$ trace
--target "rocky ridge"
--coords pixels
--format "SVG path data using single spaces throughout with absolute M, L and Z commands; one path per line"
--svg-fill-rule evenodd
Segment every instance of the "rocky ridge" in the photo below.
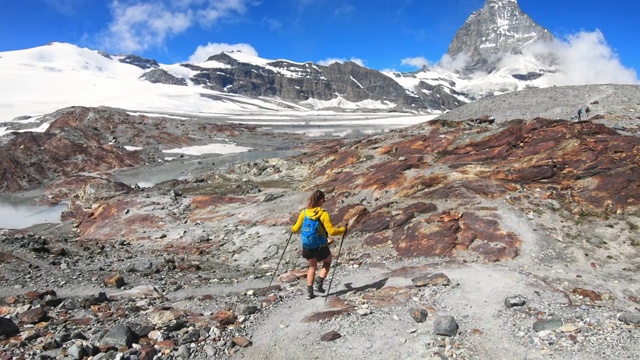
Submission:
M 640 293 L 636 287 L 640 190 L 635 185 L 640 143 L 634 132 L 613 129 L 620 120 L 632 125 L 635 119 L 617 111 L 610 99 L 624 99 L 628 88 L 609 87 L 613 92 L 599 99 L 598 122 L 545 119 L 498 121 L 477 117 L 440 120 L 353 141 L 330 139 L 309 145 L 298 156 L 222 165 L 189 179 L 167 181 L 148 189 L 86 188 L 71 197 L 64 225 L 3 232 L 0 273 L 3 356 L 19 358 L 84 358 L 111 359 L 302 358 L 312 349 L 315 356 L 358 359 L 417 358 L 429 357 L 483 359 L 506 353 L 522 359 L 609 358 L 632 359 L 638 355 Z M 328 193 L 327 209 L 336 223 L 350 223 L 347 237 L 333 239 L 332 251 L 339 254 L 329 297 L 303 301 L 304 267 L 298 242 L 286 233 L 311 190 L 319 187 Z M 579 100 L 566 98 L 560 105 L 569 106 Z

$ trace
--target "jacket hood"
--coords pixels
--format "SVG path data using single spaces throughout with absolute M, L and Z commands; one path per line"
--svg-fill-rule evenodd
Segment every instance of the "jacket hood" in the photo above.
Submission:
M 315 220 L 319 219 L 320 217 L 324 211 L 325 210 L 320 207 L 314 207 L 316 208 L 309 209 L 305 209 L 305 215 L 309 218 Z

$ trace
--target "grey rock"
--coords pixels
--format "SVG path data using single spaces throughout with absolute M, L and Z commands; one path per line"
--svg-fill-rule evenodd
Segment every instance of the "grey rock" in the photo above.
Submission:
M 536 321 L 533 325 L 533 329 L 537 332 L 548 330 L 556 330 L 560 328 L 563 324 L 563 320 L 556 318 L 553 318 L 549 319 L 545 319 Z
M 514 295 L 516 296 L 512 296 L 505 298 L 504 303 L 507 308 L 520 307 L 524 306 L 526 303 L 526 301 L 524 297 L 520 295 Z
M 159 64 L 154 60 L 150 59 L 146 59 L 136 55 L 127 55 L 120 59 L 119 58 L 119 62 L 136 66 L 144 70 L 151 68 L 159 68 Z
M 447 316 L 442 316 L 435 319 L 434 324 L 434 331 L 437 335 L 446 336 L 454 336 L 457 334 L 459 327 L 454 317 L 450 315 L 445 315 Z
M 239 304 L 237 307 L 236 312 L 239 314 L 244 315 L 248 315 L 255 314 L 258 310 L 258 306 L 250 304 Z
M 86 348 L 81 345 L 76 343 L 70 346 L 67 351 L 67 354 L 74 359 L 81 359 L 85 357 L 90 355 Z
M 126 326 L 121 324 L 117 325 L 108 331 L 100 340 L 100 345 L 106 345 L 123 346 L 130 347 L 135 339 L 135 334 Z
M 624 312 L 618 316 L 618 320 L 623 322 L 626 324 L 631 325 L 631 324 L 635 325 L 639 325 L 640 323 L 640 313 L 638 313 Z
M 192 343 L 198 341 L 200 337 L 200 331 L 196 330 L 192 330 L 180 338 L 179 343 L 184 345 L 185 344 Z
M 183 78 L 178 78 L 172 75 L 163 69 L 153 69 L 143 74 L 140 78 L 153 83 L 158 83 L 172 85 L 186 86 L 187 84 L 186 80 L 182 79 Z
M 190 355 L 190 351 L 188 346 L 186 345 L 181 345 L 178 349 L 176 353 L 176 355 L 183 359 L 189 359 Z

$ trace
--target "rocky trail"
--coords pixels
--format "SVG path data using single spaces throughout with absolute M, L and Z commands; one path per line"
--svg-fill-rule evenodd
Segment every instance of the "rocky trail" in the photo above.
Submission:
M 637 186 L 640 142 L 635 133 L 637 119 L 615 112 L 616 106 L 606 107 L 610 94 L 599 101 L 597 121 L 537 119 L 502 121 L 437 120 L 379 135 L 354 139 L 318 139 L 309 143 L 286 134 L 271 134 L 266 142 L 258 129 L 224 128 L 240 146 L 242 139 L 263 150 L 296 150 L 296 156 L 211 165 L 210 158 L 189 169 L 195 176 L 168 180 L 147 188 L 132 187 L 102 172 L 102 177 L 63 176 L 52 167 L 32 179 L 46 183 L 45 202 L 68 201 L 62 224 L 0 231 L 0 359 L 301 359 L 305 358 L 368 359 L 573 359 L 636 359 L 640 353 L 640 301 L 638 249 L 640 190 Z M 312 189 L 321 188 L 328 194 L 325 206 L 335 224 L 349 224 L 328 298 L 304 299 L 306 265 L 296 236 L 284 252 L 288 230 Z M 77 134 L 87 133 L 98 119 L 119 119 L 118 132 L 141 122 L 116 110 L 68 109 L 61 121 L 76 121 Z M 134 138 L 119 137 L 119 146 L 93 133 L 91 144 L 110 147 L 114 159 L 142 160 L 141 170 L 158 167 L 154 151 L 126 156 L 121 146 L 138 146 Z M 161 141 L 169 124 L 159 119 L 145 141 Z M 65 134 L 43 134 L 44 140 L 66 143 Z M 331 250 L 337 255 L 340 239 L 335 238 Z M 22 189 L 28 182 L 14 181 L 11 186 Z M 219 127 L 211 127 L 210 136 L 220 136 Z M 268 287 L 281 256 L 275 282 Z M 81 150 L 83 138 L 74 135 Z M 51 159 L 45 150 L 40 159 Z M 17 137 L 4 145 L 21 142 Z

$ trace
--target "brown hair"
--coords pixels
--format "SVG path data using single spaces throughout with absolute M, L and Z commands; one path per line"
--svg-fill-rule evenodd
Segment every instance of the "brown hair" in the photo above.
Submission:
M 320 190 L 315 190 L 311 195 L 308 201 L 307 208 L 311 209 L 312 208 L 318 207 L 321 205 L 320 202 L 325 199 L 325 194 Z

